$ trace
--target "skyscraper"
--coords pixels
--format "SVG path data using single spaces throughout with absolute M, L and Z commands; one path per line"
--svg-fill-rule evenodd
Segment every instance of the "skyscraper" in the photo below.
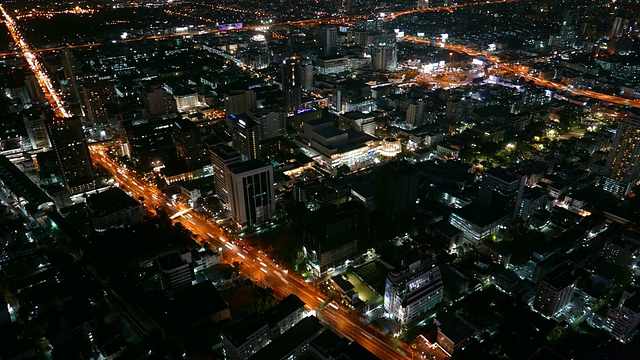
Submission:
M 637 181 L 640 174 L 640 119 L 634 115 L 630 114 L 625 114 L 625 116 L 620 120 L 613 140 L 613 144 L 605 166 L 605 174 L 603 188 L 607 191 L 620 196 L 624 196 L 628 194 L 633 184 Z
M 269 163 L 265 163 L 259 160 L 251 160 L 240 162 L 229 165 L 226 180 L 229 193 L 229 203 L 233 219 L 240 225 L 250 227 L 267 222 L 275 213 L 275 202 L 273 166 Z
M 79 116 L 70 118 L 55 118 L 46 124 L 49 137 L 54 152 L 56 156 L 56 161 L 61 171 L 64 185 L 70 194 L 75 194 L 91 190 L 95 188 L 96 182 L 94 171 L 82 126 Z
M 283 95 L 285 106 L 285 110 L 289 113 L 293 113 L 300 107 L 301 101 L 302 77 L 300 62 L 300 58 L 294 55 L 293 57 L 283 60 L 282 69 L 282 83 Z

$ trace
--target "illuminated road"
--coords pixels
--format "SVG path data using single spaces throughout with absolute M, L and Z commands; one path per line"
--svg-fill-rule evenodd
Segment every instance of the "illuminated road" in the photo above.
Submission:
M 445 44 L 445 49 L 466 54 L 470 56 L 482 56 L 491 62 L 496 66 L 502 69 L 523 77 L 528 81 L 533 81 L 536 85 L 552 89 L 570 92 L 574 94 L 614 104 L 640 108 L 640 100 L 627 99 L 618 96 L 610 95 L 588 90 L 575 88 L 571 88 L 567 85 L 533 76 L 514 66 L 503 63 L 501 59 L 488 53 L 478 51 L 462 45 L 452 44 Z M 404 40 L 417 43 L 432 44 L 429 40 L 419 38 L 409 35 L 405 35 Z
M 71 115 L 65 108 L 60 96 L 54 87 L 51 80 L 47 74 L 45 69 L 40 62 L 20 33 L 14 21 L 0 4 L 0 10 L 4 18 L 5 23 L 16 44 L 20 47 L 22 54 L 26 60 L 37 79 L 47 99 L 55 113 L 59 117 L 70 117 Z
M 263 286 L 273 287 L 278 297 L 282 298 L 290 294 L 295 294 L 311 308 L 316 309 L 328 299 L 315 285 L 307 283 L 298 276 L 289 275 L 288 271 L 257 250 L 243 244 L 241 240 L 233 238 L 226 234 L 213 222 L 207 220 L 203 215 L 189 211 L 185 205 L 166 199 L 156 187 L 139 178 L 137 174 L 122 168 L 104 153 L 104 148 L 98 145 L 91 145 L 90 149 L 93 162 L 111 172 L 115 181 L 134 198 L 143 197 L 148 209 L 159 207 L 166 208 L 170 215 L 178 214 L 174 220 L 179 222 L 187 229 L 198 236 L 198 242 L 208 242 L 215 248 L 221 248 L 223 261 L 230 264 L 236 261 L 241 263 L 240 270 L 244 275 Z M 341 305 L 326 306 L 317 316 L 335 330 L 351 340 L 355 340 L 377 356 L 383 359 L 410 359 L 411 348 L 403 342 L 397 342 L 400 352 L 389 344 L 395 341 L 388 336 L 379 333 L 361 320 L 358 314 Z
M 360 19 L 365 20 L 370 18 L 375 15 L 361 15 L 339 16 L 291 21 L 276 23 L 265 25 L 251 25 L 238 29 L 230 29 L 225 31 L 250 30 L 262 30 L 266 28 L 270 28 L 282 26 L 302 26 L 313 27 L 330 24 L 342 24 Z M 490 1 L 460 4 L 448 6 L 434 7 L 397 12 L 388 14 L 383 20 L 386 21 L 392 20 L 398 17 L 419 13 L 428 12 L 438 12 L 447 11 L 451 12 L 457 9 L 474 6 L 480 6 L 496 4 L 502 4 L 518 2 L 523 0 L 504 0 L 502 1 Z M 221 32 L 216 29 L 205 29 L 176 34 L 169 34 L 142 36 L 134 38 L 122 39 L 114 39 L 113 42 L 118 43 L 123 43 L 147 40 L 155 40 L 168 39 L 172 38 L 208 34 L 218 34 Z M 96 47 L 102 45 L 102 43 L 97 42 L 91 43 L 52 47 L 30 50 L 33 53 L 40 52 L 57 51 L 65 48 L 74 49 L 79 49 Z M 187 13 L 174 13 L 174 15 L 190 17 L 195 20 L 210 21 L 201 17 L 197 17 Z M 0 53 L 0 56 L 4 56 L 19 55 L 15 52 L 9 52 L 5 53 Z M 219 7 L 218 5 L 197 4 L 206 6 Z

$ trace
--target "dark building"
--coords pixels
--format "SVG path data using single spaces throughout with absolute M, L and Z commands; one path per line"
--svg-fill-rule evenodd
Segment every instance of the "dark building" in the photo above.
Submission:
M 176 160 L 176 150 L 172 135 L 173 131 L 172 120 L 154 119 L 147 122 L 133 124 L 131 121 L 124 122 L 120 124 L 123 140 L 123 153 L 131 158 L 132 161 L 142 168 L 150 168 Z
M 64 185 L 70 194 L 76 194 L 94 189 L 96 185 L 96 181 L 94 171 L 82 126 L 79 116 L 70 118 L 55 118 L 47 123 L 47 129 L 53 150 L 56 156 L 56 161 L 61 172 Z
M 310 261 L 315 272 L 319 274 L 326 271 L 330 268 L 344 264 L 346 260 L 350 259 L 357 254 L 359 242 L 363 240 L 367 231 L 368 211 L 359 203 L 352 201 L 340 205 L 330 204 L 312 213 L 303 229 L 303 243 L 305 254 Z
M 487 207 L 499 215 L 504 215 L 508 214 L 511 219 L 517 218 L 520 211 L 524 186 L 526 178 L 522 175 L 502 168 L 495 168 L 486 172 L 483 177 L 477 197 L 477 203 L 482 206 Z
M 204 156 L 203 146 L 198 127 L 193 122 L 183 119 L 177 119 L 173 124 L 172 138 L 176 149 L 178 158 L 184 162 L 188 170 L 193 170 L 202 165 L 203 156 Z
M 283 60 L 282 69 L 282 86 L 285 109 L 286 112 L 293 113 L 300 107 L 301 102 L 302 80 L 302 76 L 300 62 L 300 58 L 296 56 Z
M 416 203 L 418 185 L 418 173 L 413 167 L 403 162 L 398 161 L 381 166 L 377 169 L 375 175 L 375 190 L 374 197 L 376 205 L 376 209 L 383 212 L 393 214 L 403 213 L 411 209 Z

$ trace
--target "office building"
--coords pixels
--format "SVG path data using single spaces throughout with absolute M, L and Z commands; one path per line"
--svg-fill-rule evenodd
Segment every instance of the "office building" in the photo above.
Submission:
M 534 309 L 546 316 L 551 317 L 560 311 L 570 303 L 573 295 L 577 278 L 574 274 L 574 269 L 572 265 L 566 262 L 557 266 L 543 277 L 538 286 L 533 305 Z
M 24 110 L 22 114 L 25 127 L 29 140 L 30 145 L 32 150 L 41 149 L 48 150 L 51 146 L 46 126 L 47 116 L 46 112 L 38 108 L 29 108 L 31 109 Z
M 142 99 L 145 110 L 148 116 L 168 115 L 177 112 L 177 109 L 175 101 L 172 96 L 168 93 L 166 89 L 156 86 L 154 86 L 144 91 Z
M 212 162 L 214 182 L 215 184 L 215 190 L 221 202 L 225 204 L 229 204 L 229 197 L 226 177 L 228 172 L 227 168 L 232 164 L 242 161 L 242 157 L 240 153 L 228 145 L 218 145 L 210 150 Z
M 520 214 L 522 199 L 526 177 L 518 173 L 501 168 L 494 168 L 484 173 L 477 197 L 477 203 L 480 205 L 490 209 L 498 215 L 509 215 L 510 219 L 516 219 Z
M 611 150 L 607 159 L 605 167 L 606 175 L 603 180 L 602 185 L 605 190 L 619 196 L 624 196 L 628 194 L 632 187 L 638 179 L 640 174 L 640 119 L 634 115 L 630 114 L 626 114 L 619 121 Z
M 252 227 L 267 222 L 275 213 L 275 203 L 274 184 L 273 165 L 257 160 L 250 160 L 232 164 L 227 167 L 228 170 L 226 179 L 229 195 L 229 204 L 233 218 L 239 225 Z
M 86 202 L 93 225 L 96 232 L 104 232 L 112 228 L 130 226 L 142 222 L 144 211 L 143 205 L 119 188 L 114 187 L 100 193 L 89 196 Z
M 65 187 L 70 194 L 76 194 L 94 189 L 96 184 L 94 171 L 82 126 L 79 116 L 71 118 L 55 118 L 46 123 L 49 137 L 54 152 L 56 156 L 56 163 L 60 169 Z
M 235 324 L 223 330 L 222 333 L 223 346 L 226 360 L 243 360 L 247 359 L 252 355 L 267 345 L 270 341 L 268 324 L 258 314 L 252 314 L 239 321 Z
M 93 126 L 99 128 L 105 127 L 109 125 L 109 115 L 107 109 L 107 104 L 116 104 L 116 97 L 114 83 L 107 81 L 97 81 L 95 82 L 87 82 L 82 85 L 82 90 L 86 112 L 86 116 Z
M 302 99 L 302 74 L 301 72 L 300 57 L 295 56 L 283 60 L 281 69 L 282 77 L 282 86 L 285 111 L 289 113 L 293 113 L 300 107 Z
M 353 259 L 357 253 L 359 242 L 363 241 L 368 230 L 368 213 L 361 203 L 351 201 L 340 205 L 332 204 L 327 205 L 313 212 L 303 227 L 303 250 L 315 273 L 319 275 L 331 268 L 344 264 L 346 260 Z
M 331 55 L 336 53 L 337 47 L 337 41 L 338 37 L 337 35 L 338 31 L 337 27 L 333 26 L 323 26 L 318 29 L 319 33 L 318 42 L 320 49 L 321 54 L 326 55 Z
M 390 272 L 386 280 L 384 299 L 384 310 L 392 318 L 404 324 L 410 323 L 442 301 L 444 287 L 442 281 L 439 268 L 436 263 L 435 255 L 428 254 L 421 257 L 414 253 L 406 255 L 401 264 L 395 271 Z
M 233 148 L 239 151 L 245 160 L 255 159 L 258 158 L 259 151 L 260 129 L 260 125 L 247 114 L 239 114 L 237 115 L 231 115 L 229 119 L 230 127 L 232 134 L 232 144 Z

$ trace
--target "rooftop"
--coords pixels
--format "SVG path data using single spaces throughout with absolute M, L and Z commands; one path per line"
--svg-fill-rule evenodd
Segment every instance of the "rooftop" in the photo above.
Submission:
M 305 343 L 307 343 L 318 335 L 324 328 L 318 319 L 314 316 L 310 316 L 305 318 L 278 338 L 249 358 L 257 360 L 262 359 L 268 360 L 285 359 L 297 348 Z
M 132 207 L 140 206 L 141 204 L 121 189 L 117 187 L 114 187 L 100 193 L 92 195 L 87 198 L 87 205 L 92 213 L 103 214 L 108 214 Z

